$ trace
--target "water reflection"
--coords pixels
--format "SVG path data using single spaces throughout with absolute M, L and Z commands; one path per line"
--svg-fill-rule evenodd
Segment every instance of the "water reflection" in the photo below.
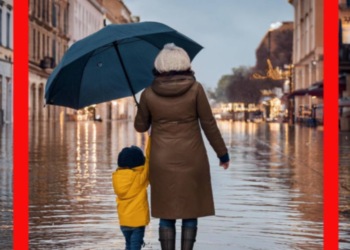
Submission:
M 0 127 L 0 249 L 12 249 L 13 214 L 13 198 L 12 179 L 13 175 L 12 152 L 12 125 L 5 124 Z
M 227 123 L 220 126 L 223 132 L 230 137 L 225 139 L 230 142 L 233 166 L 232 173 L 232 181 L 227 181 L 220 190 L 225 189 L 230 195 L 222 194 L 222 208 L 227 207 L 226 203 L 228 199 L 232 200 L 232 205 L 225 215 L 232 217 L 232 222 L 240 233 L 235 237 L 237 249 L 261 249 L 255 244 L 249 243 L 254 239 L 254 235 L 263 240 L 263 249 L 322 249 L 322 191 L 322 136 L 322 132 L 299 127 L 291 128 L 284 124 Z M 310 143 L 315 146 L 308 150 L 302 150 Z M 228 127 L 232 131 L 225 133 Z M 233 215 L 239 215 L 236 219 Z
M 340 214 L 339 218 L 340 222 L 339 232 L 340 244 L 340 249 L 350 249 L 350 153 L 349 155 L 350 149 L 350 132 L 341 132 L 339 135 L 339 192 Z
M 219 167 L 217 157 L 206 140 L 211 167 L 213 188 L 216 210 L 216 216 L 200 219 L 196 249 L 322 249 L 323 232 L 322 213 L 322 205 L 323 132 L 315 129 L 288 126 L 284 124 L 246 123 L 223 121 L 218 123 L 230 152 L 232 163 L 230 169 L 225 171 Z M 30 149 L 30 246 L 34 249 L 53 249 L 57 248 L 74 249 L 101 249 L 123 249 L 123 238 L 119 229 L 114 196 L 111 184 L 111 173 L 116 167 L 118 153 L 123 147 L 133 144 L 143 147 L 146 139 L 141 134 L 135 133 L 131 122 L 96 123 L 89 122 L 55 124 L 51 123 L 41 123 L 31 124 Z M 146 233 L 146 249 L 159 249 L 157 231 L 158 223 L 157 219 L 152 219 Z

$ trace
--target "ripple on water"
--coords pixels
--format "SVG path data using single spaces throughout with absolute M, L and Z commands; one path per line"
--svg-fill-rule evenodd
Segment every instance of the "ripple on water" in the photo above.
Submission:
M 218 249 L 322 249 L 323 232 L 322 213 L 322 154 L 322 131 L 291 128 L 282 124 L 272 127 L 268 124 L 238 123 L 222 121 L 219 125 L 231 156 L 231 166 L 226 172 L 218 166 L 218 159 L 206 140 L 209 160 L 211 165 L 212 181 L 216 211 L 216 215 L 199 219 L 199 229 L 196 248 L 201 250 Z M 34 249 L 124 249 L 124 239 L 119 229 L 115 200 L 111 183 L 111 174 L 116 167 L 117 154 L 121 148 L 132 144 L 144 146 L 145 139 L 141 134 L 133 133 L 133 122 L 91 123 L 67 123 L 54 127 L 43 124 L 33 124 L 30 142 L 30 246 Z M 152 219 L 146 231 L 146 249 L 159 249 L 158 236 L 158 219 Z M 316 146 L 311 150 L 305 143 L 312 139 Z M 178 236 L 177 245 L 180 244 Z

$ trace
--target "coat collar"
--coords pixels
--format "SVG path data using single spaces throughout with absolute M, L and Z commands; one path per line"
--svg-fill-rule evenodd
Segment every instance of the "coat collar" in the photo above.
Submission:
M 192 86 L 196 80 L 194 76 L 193 75 L 185 74 L 177 74 L 175 75 L 161 75 L 156 77 L 153 82 L 151 86 L 152 90 L 157 94 L 161 96 L 171 97 L 172 96 L 179 96 L 187 92 Z

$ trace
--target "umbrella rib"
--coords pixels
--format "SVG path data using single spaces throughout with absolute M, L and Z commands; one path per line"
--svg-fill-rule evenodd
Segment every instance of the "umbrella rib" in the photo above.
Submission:
M 119 60 L 120 62 L 125 76 L 130 89 L 134 98 L 135 102 L 138 108 L 139 104 L 135 96 L 135 92 L 132 86 L 131 81 L 127 72 L 126 68 L 122 59 L 122 57 L 119 49 L 118 44 L 117 42 L 113 42 L 113 44 L 119 58 Z

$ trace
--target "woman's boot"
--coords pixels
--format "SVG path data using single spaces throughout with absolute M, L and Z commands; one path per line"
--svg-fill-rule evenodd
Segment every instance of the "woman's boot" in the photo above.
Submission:
M 197 227 L 182 227 L 181 247 L 181 250 L 192 250 L 194 245 L 195 240 L 196 242 Z
M 164 250 L 175 250 L 175 239 L 176 239 L 175 235 L 176 233 L 175 228 L 165 227 L 160 227 L 159 230 L 159 240 L 161 244 L 161 249 Z

